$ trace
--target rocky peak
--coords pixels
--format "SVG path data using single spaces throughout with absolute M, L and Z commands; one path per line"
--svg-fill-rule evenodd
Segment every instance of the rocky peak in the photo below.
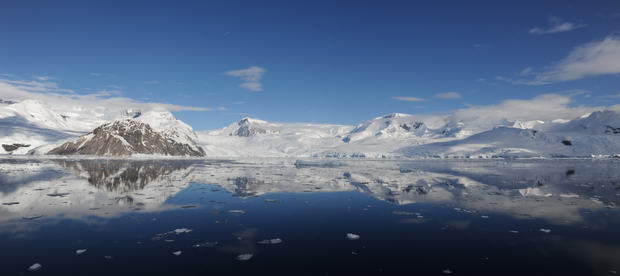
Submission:
M 115 156 L 122 155 L 149 154 L 171 156 L 205 156 L 204 150 L 195 142 L 190 137 L 184 136 L 171 136 L 169 132 L 163 131 L 158 131 L 149 124 L 139 120 L 133 119 L 123 119 L 104 124 L 96 128 L 88 134 L 82 136 L 73 141 L 67 142 L 58 147 L 51 150 L 46 154 L 71 155 L 111 155 Z

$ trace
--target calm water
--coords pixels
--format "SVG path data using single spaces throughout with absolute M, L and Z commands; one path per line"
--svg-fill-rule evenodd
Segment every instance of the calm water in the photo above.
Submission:
M 380 161 L 356 161 L 294 164 L 289 160 L 270 160 L 266 163 L 222 161 L 0 160 L 0 275 L 228 275 L 232 274 L 349 275 L 613 275 L 620 272 L 620 214 L 616 207 L 620 202 L 620 162 L 583 160 L 541 161 L 418 161 L 414 162 Z

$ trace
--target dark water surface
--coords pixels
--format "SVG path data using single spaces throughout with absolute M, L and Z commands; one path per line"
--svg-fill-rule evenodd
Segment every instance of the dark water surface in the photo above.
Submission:
M 0 275 L 382 275 L 613 275 L 620 272 L 620 214 L 617 209 L 620 197 L 620 162 L 612 160 L 453 161 L 362 161 L 293 163 L 288 160 L 262 162 L 203 161 L 22 160 L 0 159 Z

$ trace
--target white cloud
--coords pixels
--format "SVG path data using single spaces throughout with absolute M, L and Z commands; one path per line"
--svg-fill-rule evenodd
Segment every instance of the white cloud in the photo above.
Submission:
M 424 99 L 415 97 L 405 96 L 397 96 L 392 98 L 400 101 L 404 101 L 417 102 L 424 101 Z
M 589 43 L 577 47 L 570 52 L 567 57 L 554 65 L 540 72 L 535 72 L 529 67 L 523 70 L 521 75 L 533 76 L 528 79 L 519 79 L 515 80 L 502 77 L 496 79 L 518 84 L 535 85 L 543 85 L 553 83 L 577 80 L 594 76 L 620 74 L 620 35 L 611 35 L 602 40 Z
M 14 80 L 0 79 L 0 99 L 16 101 L 21 101 L 29 99 L 38 100 L 48 105 L 56 111 L 62 114 L 70 113 L 80 109 L 80 113 L 88 112 L 93 116 L 105 120 L 113 119 L 121 113 L 121 111 L 128 108 L 137 108 L 145 111 L 157 109 L 163 109 L 171 111 L 209 111 L 214 109 L 207 107 L 203 107 L 187 106 L 154 102 L 145 102 L 122 96 L 121 90 L 103 90 L 86 94 L 80 93 L 76 93 L 72 90 L 59 88 L 58 84 L 51 82 L 42 82 L 34 80 L 30 81 L 26 80 Z
M 606 109 L 620 110 L 620 105 L 612 106 L 572 106 L 572 94 L 567 95 L 559 94 L 544 94 L 530 99 L 509 99 L 495 105 L 479 106 L 471 106 L 467 108 L 454 111 L 451 116 L 457 121 L 462 121 L 475 128 L 480 129 L 489 129 L 503 122 L 519 120 L 525 121 L 534 120 L 547 120 L 562 119 L 571 120 L 594 111 Z
M 551 17 L 549 20 L 549 25 L 547 28 L 535 27 L 527 31 L 531 34 L 540 35 L 547 34 L 551 34 L 570 31 L 581 28 L 586 26 L 585 24 L 568 22 L 565 22 L 559 18 L 555 17 Z
M 260 82 L 244 82 L 240 84 L 240 87 L 256 92 L 261 91 L 263 90 L 262 85 Z
M 445 93 L 440 93 L 435 95 L 436 98 L 443 99 L 458 99 L 462 98 L 461 94 L 457 92 L 447 92 Z
M 251 66 L 251 67 L 244 69 L 229 71 L 225 73 L 226 75 L 240 78 L 244 82 L 239 85 L 243 88 L 254 92 L 263 91 L 261 80 L 266 71 L 264 68 L 256 66 Z

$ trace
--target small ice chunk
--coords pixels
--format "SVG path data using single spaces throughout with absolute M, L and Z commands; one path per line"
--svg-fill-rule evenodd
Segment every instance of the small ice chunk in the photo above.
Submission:
M 275 203 L 278 201 L 274 199 L 265 199 L 265 202 L 271 203 Z
M 407 216 L 411 216 L 416 215 L 416 213 L 404 211 L 393 211 L 392 213 L 395 215 Z
M 36 271 L 42 268 L 42 265 L 38 263 L 36 263 L 32 265 L 27 269 L 30 271 Z
M 488 217 L 490 216 L 482 215 L 481 218 L 486 219 L 490 218 Z
M 185 228 L 181 228 L 173 230 L 175 234 L 188 233 L 192 231 L 191 229 Z
M 360 238 L 360 235 L 355 234 L 351 233 L 347 233 L 346 236 L 347 239 L 352 240 L 356 240 Z
M 549 229 L 541 228 L 540 231 L 545 233 L 548 234 L 552 231 Z
M 454 272 L 449 269 L 445 269 L 441 271 L 445 274 L 451 274 Z
M 103 257 L 107 260 L 111 260 L 114 258 L 111 256 L 107 255 Z
M 176 256 L 180 256 L 182 253 L 182 251 L 176 251 L 171 253 Z
M 575 194 L 560 194 L 560 197 L 565 198 L 579 198 L 579 195 Z
M 195 244 L 192 246 L 196 248 L 203 247 L 213 247 L 218 245 L 219 244 L 216 240 L 215 242 L 208 242 Z
M 230 210 L 227 212 L 231 213 L 238 214 L 245 214 L 247 213 L 243 210 Z
M 282 240 L 279 238 L 274 238 L 270 239 L 264 240 L 258 242 L 258 244 L 277 244 L 282 243 Z
M 246 261 L 250 260 L 253 256 L 253 254 L 241 254 L 237 256 L 236 259 L 240 261 Z
M 517 234 L 520 232 L 516 230 L 510 230 L 509 232 L 512 233 Z
M 86 252 L 88 250 L 86 249 L 78 249 L 77 251 L 76 249 L 76 254 L 79 255 L 80 255 Z

